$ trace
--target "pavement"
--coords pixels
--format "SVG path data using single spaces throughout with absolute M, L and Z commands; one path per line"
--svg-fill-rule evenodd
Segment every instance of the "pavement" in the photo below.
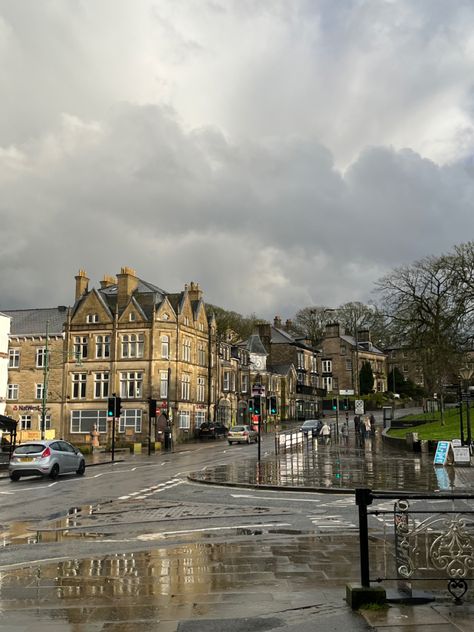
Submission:
M 383 632 L 472 632 L 474 628 L 474 604 L 468 600 L 459 605 L 444 596 L 433 602 L 418 605 L 394 603 L 353 612 L 344 600 L 344 583 L 357 582 L 359 575 L 358 547 L 352 535 L 317 535 L 268 532 L 265 537 L 248 539 L 249 534 L 241 533 L 242 540 L 236 542 L 216 537 L 191 544 L 155 549 L 151 552 L 120 554 L 104 559 L 99 573 L 88 559 L 84 569 L 77 560 L 42 567 L 40 580 L 34 567 L 0 574 L 0 632 L 18 632 L 22 631 L 129 632 L 145 627 L 162 632 L 251 632 L 255 631 L 320 632 L 338 632 L 372 630 Z M 474 468 L 433 468 L 431 455 L 418 455 L 388 448 L 380 441 L 380 426 L 378 435 L 361 444 L 352 433 L 347 444 L 306 444 L 303 449 L 277 457 L 268 455 L 260 461 L 249 459 L 235 464 L 213 467 L 191 475 L 195 482 L 262 488 L 278 488 L 347 493 L 360 485 L 376 489 L 470 491 L 474 489 Z M 89 468 L 111 463 L 108 455 L 98 453 L 87 457 Z M 149 456 L 116 454 L 116 460 L 146 461 Z M 101 592 L 110 601 L 105 610 L 95 602 Z M 59 590 L 62 595 L 62 610 L 51 608 Z M 178 445 L 177 451 L 190 450 L 199 444 Z M 35 611 L 35 626 L 31 626 L 31 607 Z M 155 591 L 157 581 L 161 589 Z

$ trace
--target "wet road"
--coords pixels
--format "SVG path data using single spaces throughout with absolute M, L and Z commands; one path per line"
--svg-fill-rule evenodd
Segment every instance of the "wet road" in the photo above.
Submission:
M 57 630 L 122 632 L 144 628 L 175 631 L 214 629 L 208 621 L 226 619 L 223 629 L 232 630 L 231 621 L 249 617 L 242 630 L 273 629 L 281 626 L 303 630 L 310 620 L 318 619 L 318 629 L 366 629 L 361 620 L 349 612 L 342 599 L 345 583 L 359 579 L 356 507 L 352 493 L 327 494 L 284 490 L 244 489 L 197 484 L 186 479 L 189 472 L 229 472 L 236 476 L 255 472 L 256 446 L 231 446 L 219 441 L 169 455 L 132 458 L 125 463 L 90 468 L 84 478 L 65 477 L 53 482 L 42 480 L 0 481 L 1 522 L 0 575 L 0 630 Z M 378 462 L 389 462 L 389 453 L 379 453 L 375 442 L 356 455 L 337 446 L 319 446 L 317 454 L 287 455 L 278 469 L 283 481 L 301 480 L 301 470 L 314 481 L 339 481 L 347 484 L 363 474 L 382 481 Z M 396 453 L 389 468 L 405 481 L 422 480 L 439 488 L 440 482 L 431 464 L 411 455 Z M 278 471 L 271 456 L 273 438 L 266 437 L 261 453 L 272 478 Z M 373 561 L 376 567 L 387 565 L 386 551 L 376 550 Z M 382 531 L 388 527 L 382 518 L 370 528 Z M 452 485 L 449 474 L 443 484 Z

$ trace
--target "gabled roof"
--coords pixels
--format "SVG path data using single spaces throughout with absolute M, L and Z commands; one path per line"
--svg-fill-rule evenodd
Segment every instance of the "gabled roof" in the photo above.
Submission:
M 374 346 L 371 342 L 367 341 L 358 341 L 357 344 L 359 351 L 365 351 L 376 354 L 385 355 L 383 351 Z M 340 336 L 341 340 L 343 340 L 352 346 L 356 348 L 356 342 L 355 337 L 345 334 Z
M 267 351 L 264 346 L 259 335 L 257 334 L 252 334 L 247 341 L 247 350 L 251 353 L 264 355 L 268 355 Z
M 286 376 L 291 372 L 296 370 L 293 364 L 291 363 L 289 364 L 273 364 L 267 367 L 267 370 L 276 374 Z
M 63 333 L 63 327 L 67 317 L 67 309 L 64 305 L 59 307 L 49 308 L 14 310 L 4 310 L 3 313 L 11 318 L 11 326 L 10 335 L 37 335 L 46 336 L 46 328 L 49 335 L 57 335 Z
M 284 330 L 271 326 L 271 344 L 285 344 L 294 343 L 295 341 L 294 337 L 290 334 Z

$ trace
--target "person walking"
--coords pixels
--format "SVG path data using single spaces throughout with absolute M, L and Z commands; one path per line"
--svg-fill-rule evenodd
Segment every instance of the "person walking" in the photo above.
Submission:
M 376 422 L 374 414 L 372 413 L 370 416 L 369 421 L 370 419 L 370 424 L 371 432 L 372 436 L 375 436 L 375 426 Z
M 320 433 L 321 434 L 323 441 L 323 442 L 326 446 L 329 442 L 330 438 L 331 430 L 329 426 L 325 420 Z
M 349 430 L 347 422 L 345 420 L 342 425 L 340 431 L 341 436 L 342 438 L 342 442 L 345 444 L 349 443 L 348 442 Z
M 370 418 L 367 416 L 365 416 L 364 421 L 364 439 L 369 437 L 370 435 L 371 429 L 371 425 Z

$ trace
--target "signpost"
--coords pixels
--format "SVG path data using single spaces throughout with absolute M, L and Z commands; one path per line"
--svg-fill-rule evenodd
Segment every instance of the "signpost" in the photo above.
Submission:
M 364 401 L 362 400 L 355 400 L 355 414 L 358 415 L 363 415 L 364 413 Z

